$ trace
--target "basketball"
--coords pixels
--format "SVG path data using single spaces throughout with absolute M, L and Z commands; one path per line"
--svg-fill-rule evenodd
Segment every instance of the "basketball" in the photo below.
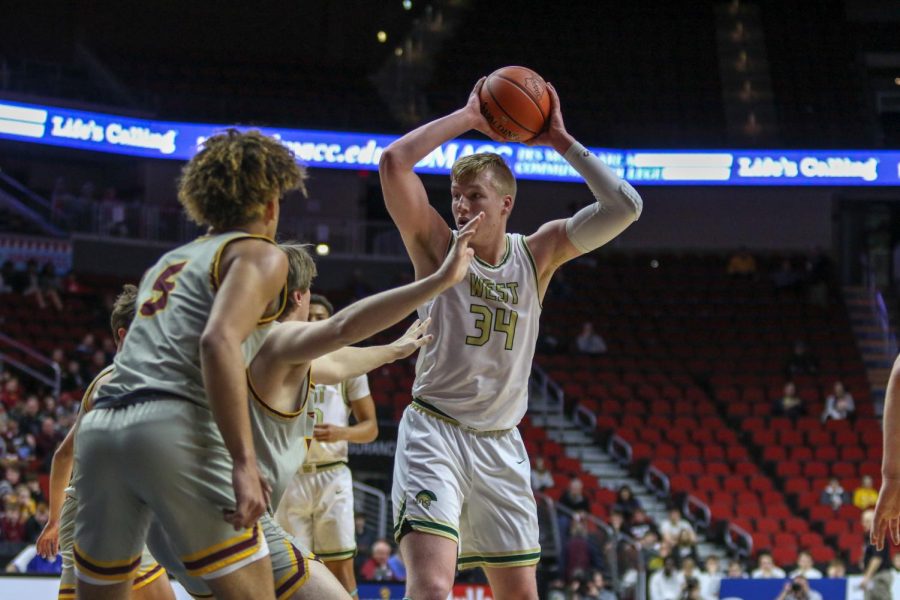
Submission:
M 528 68 L 519 66 L 507 66 L 495 71 L 488 76 L 480 90 L 480 107 L 482 113 L 494 131 L 510 141 L 523 142 L 530 140 L 542 131 L 550 114 L 550 97 L 545 80 L 540 75 Z

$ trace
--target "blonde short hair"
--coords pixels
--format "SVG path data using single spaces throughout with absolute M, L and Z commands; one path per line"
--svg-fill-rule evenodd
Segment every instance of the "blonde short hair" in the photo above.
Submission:
M 317 274 L 317 269 L 314 261 L 308 249 L 309 245 L 290 242 L 278 244 L 288 257 L 288 271 L 287 284 L 289 308 L 295 307 L 290 295 L 294 291 L 307 292 L 311 287 L 312 281 Z
M 115 300 L 110 317 L 110 323 L 114 339 L 118 342 L 118 329 L 122 328 L 127 330 L 130 326 L 136 313 L 136 304 L 138 289 L 135 285 L 129 284 L 125 284 L 122 291 Z
M 464 184 L 470 182 L 481 173 L 490 171 L 495 189 L 502 195 L 508 195 L 515 198 L 516 192 L 516 180 L 510 169 L 500 154 L 486 152 L 473 154 L 459 159 L 454 163 L 451 172 L 451 181 Z

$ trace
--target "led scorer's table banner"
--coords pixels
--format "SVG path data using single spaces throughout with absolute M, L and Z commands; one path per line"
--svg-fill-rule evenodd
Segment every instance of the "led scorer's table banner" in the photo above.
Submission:
M 900 186 L 900 151 L 822 150 L 740 150 L 660 151 L 590 148 L 621 176 L 638 185 L 700 185 L 745 186 L 771 185 Z M 151 158 L 189 159 L 206 138 L 228 126 L 220 125 L 158 121 L 0 100 L 0 138 L 19 141 Z M 385 135 L 258 127 L 264 132 L 280 139 L 293 150 L 301 162 L 313 167 L 365 170 L 376 170 L 382 150 L 397 137 Z M 558 153 L 549 148 L 459 139 L 442 145 L 416 166 L 420 173 L 447 174 L 456 158 L 480 151 L 492 151 L 503 155 L 519 178 L 554 181 L 580 181 L 580 177 Z

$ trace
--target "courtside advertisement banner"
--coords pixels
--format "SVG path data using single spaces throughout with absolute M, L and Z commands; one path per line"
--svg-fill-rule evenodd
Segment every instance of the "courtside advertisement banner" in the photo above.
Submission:
M 622 177 L 637 185 L 792 186 L 900 186 L 900 151 L 845 150 L 631 150 L 593 147 L 593 151 Z M 205 139 L 229 126 L 224 125 L 162 121 L 0 100 L 0 139 L 141 157 L 184 161 L 191 158 Z M 376 171 L 381 153 L 397 136 L 377 134 L 261 127 L 253 127 L 279 139 L 294 151 L 299 161 L 311 167 Z M 503 155 L 519 179 L 567 182 L 581 181 L 580 177 L 557 152 L 549 148 L 461 139 L 442 144 L 416 166 L 418 173 L 448 174 L 455 159 L 477 152 L 491 151 Z

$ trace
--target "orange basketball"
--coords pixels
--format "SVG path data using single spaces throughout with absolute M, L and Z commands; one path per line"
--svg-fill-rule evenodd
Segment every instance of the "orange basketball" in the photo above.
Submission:
M 545 81 L 540 75 L 528 68 L 519 66 L 507 66 L 493 72 L 486 79 L 480 92 L 481 112 L 494 130 L 503 137 L 511 141 L 522 142 L 530 140 L 542 131 L 550 114 L 550 98 Z

